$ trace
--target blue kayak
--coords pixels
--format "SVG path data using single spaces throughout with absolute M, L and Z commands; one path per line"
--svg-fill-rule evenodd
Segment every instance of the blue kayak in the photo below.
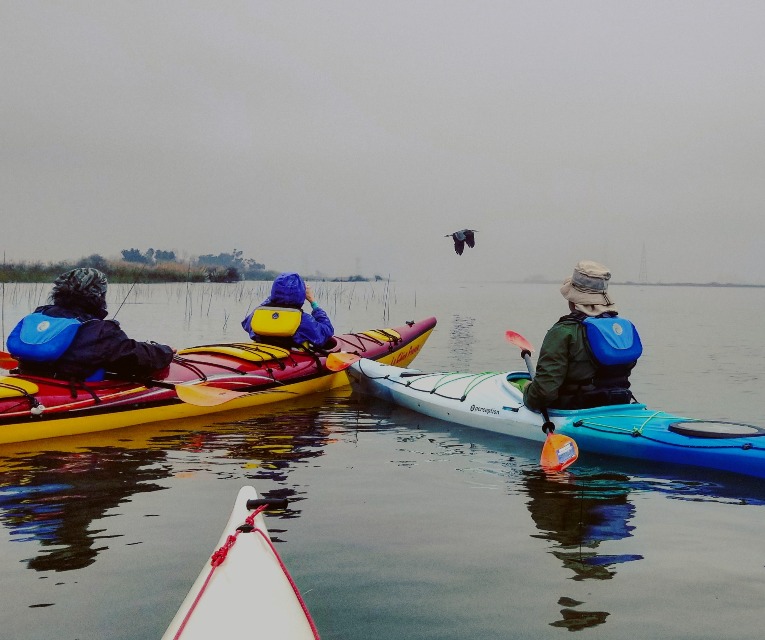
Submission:
M 649 409 L 645 404 L 624 404 L 577 410 L 549 410 L 549 416 L 557 433 L 574 438 L 581 456 L 587 453 L 611 455 L 674 465 L 689 465 L 765 478 L 765 429 L 754 425 L 732 422 L 700 420 Z M 543 442 L 546 436 L 542 429 L 543 417 L 523 404 L 522 393 L 513 381 L 530 378 L 528 372 L 430 373 L 388 365 L 362 358 L 348 369 L 354 391 L 371 395 L 438 419 L 521 438 Z

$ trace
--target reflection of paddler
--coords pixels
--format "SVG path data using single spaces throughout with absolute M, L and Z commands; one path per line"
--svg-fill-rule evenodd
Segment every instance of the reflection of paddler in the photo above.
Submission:
M 610 579 L 614 574 L 608 567 L 618 563 L 642 558 L 634 555 L 606 556 L 597 554 L 595 550 L 602 541 L 623 539 L 631 536 L 634 528 L 629 522 L 634 514 L 634 505 L 628 501 L 629 487 L 629 477 L 618 474 L 602 474 L 587 476 L 562 475 L 558 477 L 545 475 L 542 471 L 526 474 L 525 482 L 530 499 L 528 506 L 531 516 L 541 533 L 538 537 L 556 542 L 559 549 L 552 552 L 564 565 L 576 573 L 574 580 L 593 579 Z M 581 551 L 584 546 L 593 551 Z
M 587 476 L 576 476 L 569 474 L 550 475 L 540 471 L 526 473 L 524 482 L 530 499 L 528 506 L 531 516 L 541 533 L 535 537 L 554 541 L 559 548 L 550 552 L 567 568 L 574 572 L 574 580 L 597 579 L 604 580 L 613 578 L 616 573 L 608 568 L 612 565 L 631 560 L 642 559 L 637 555 L 609 556 L 597 554 L 597 549 L 601 541 L 623 539 L 631 536 L 634 527 L 628 523 L 634 514 L 634 506 L 628 501 L 629 477 L 619 474 L 602 474 Z M 610 613 L 579 608 L 585 603 L 562 596 L 556 604 L 564 606 L 559 611 L 561 618 L 550 623 L 552 627 L 561 627 L 575 631 L 604 624 Z
M 103 518 L 105 513 L 138 493 L 154 491 L 159 488 L 155 481 L 167 478 L 170 474 L 162 463 L 166 459 L 165 452 L 139 450 L 129 451 L 114 448 L 107 451 L 95 451 L 63 453 L 54 451 L 42 452 L 20 460 L 20 469 L 0 473 L 0 483 L 9 489 L 14 487 L 23 488 L 22 492 L 3 501 L 0 522 L 14 534 L 39 543 L 43 549 L 39 555 L 28 560 L 28 568 L 39 571 L 66 571 L 80 569 L 94 563 L 99 550 L 95 545 L 101 537 L 92 523 Z

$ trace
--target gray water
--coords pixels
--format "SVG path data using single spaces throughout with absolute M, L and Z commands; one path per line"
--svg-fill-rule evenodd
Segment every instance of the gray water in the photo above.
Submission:
M 539 445 L 436 421 L 344 391 L 295 402 L 194 421 L 160 423 L 88 436 L 0 447 L 0 584 L 3 596 L 0 637 L 8 639 L 158 639 L 215 546 L 240 485 L 252 484 L 263 494 L 291 499 L 287 513 L 266 519 L 278 549 L 297 582 L 324 639 L 463 638 L 552 638 L 576 631 L 582 638 L 761 638 L 762 601 L 765 596 L 765 482 L 738 476 L 583 455 L 567 474 L 547 478 L 538 470 Z M 611 286 L 622 313 L 638 325 L 646 352 L 632 377 L 635 395 L 649 406 L 696 417 L 763 423 L 765 356 L 761 330 L 765 289 Z M 503 341 L 505 329 L 517 330 L 536 345 L 566 306 L 555 285 L 471 284 L 429 286 L 382 282 L 374 284 L 315 284 L 320 300 L 341 332 L 389 326 L 435 314 L 440 323 L 414 364 L 422 369 L 474 371 L 524 369 L 516 348 Z M 131 336 L 182 345 L 244 339 L 239 321 L 265 294 L 267 283 L 232 285 L 156 285 L 135 287 L 117 316 Z M 22 314 L 46 297 L 47 288 L 5 284 L 3 292 L 3 338 Z M 119 285 L 110 290 L 110 307 L 116 311 L 129 289 Z

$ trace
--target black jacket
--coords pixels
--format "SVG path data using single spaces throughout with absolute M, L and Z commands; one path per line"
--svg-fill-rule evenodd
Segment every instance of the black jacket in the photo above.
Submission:
M 20 359 L 19 368 L 22 373 L 65 379 L 84 380 L 100 369 L 125 377 L 147 376 L 168 366 L 173 358 L 172 348 L 168 346 L 149 342 L 139 342 L 129 338 L 121 328 L 116 320 L 104 320 L 81 308 L 66 308 L 54 305 L 44 305 L 34 311 L 54 317 L 77 318 L 83 322 L 70 346 L 57 361 L 50 363 L 41 363 Z

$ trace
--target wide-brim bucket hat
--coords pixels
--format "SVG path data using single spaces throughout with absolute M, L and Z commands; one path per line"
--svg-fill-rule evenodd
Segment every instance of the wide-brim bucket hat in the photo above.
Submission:
M 586 260 L 578 262 L 575 267 L 572 276 L 564 281 L 560 291 L 564 298 L 576 305 L 593 305 L 610 307 L 615 304 L 608 295 L 608 283 L 612 275 L 606 266 L 596 262 Z

